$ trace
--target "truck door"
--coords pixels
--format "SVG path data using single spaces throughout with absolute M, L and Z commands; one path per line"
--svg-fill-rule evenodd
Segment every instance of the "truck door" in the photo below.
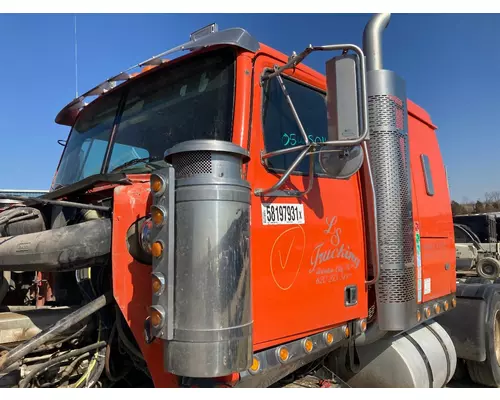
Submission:
M 255 195 L 255 190 L 272 188 L 301 151 L 269 158 L 265 164 L 261 160 L 261 154 L 302 145 L 304 141 L 282 89 L 276 77 L 261 83 L 261 75 L 276 64 L 285 64 L 265 55 L 258 55 L 254 67 L 250 145 L 251 160 L 248 169 L 247 178 L 252 186 L 251 247 L 254 325 L 254 342 L 257 349 L 284 338 L 292 339 L 352 320 L 367 316 L 367 295 L 365 289 L 365 248 L 359 179 L 358 174 L 347 180 L 335 180 L 325 176 L 315 160 L 313 188 L 301 197 L 266 195 Z M 325 81 L 310 70 L 297 68 L 284 78 L 284 83 L 310 141 L 326 141 L 327 125 L 325 94 L 321 89 L 325 87 Z M 306 191 L 310 183 L 308 156 L 296 169 L 282 190 Z

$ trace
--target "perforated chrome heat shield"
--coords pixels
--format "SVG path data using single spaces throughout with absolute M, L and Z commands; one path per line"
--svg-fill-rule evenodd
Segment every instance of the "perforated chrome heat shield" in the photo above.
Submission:
M 380 275 L 376 288 L 378 321 L 380 329 L 390 331 L 398 331 L 405 330 L 416 324 L 416 298 L 414 253 L 412 203 L 407 128 L 407 107 L 405 82 L 390 70 L 374 70 L 367 73 L 370 138 L 368 145 L 375 186 L 377 205 L 379 241 Z

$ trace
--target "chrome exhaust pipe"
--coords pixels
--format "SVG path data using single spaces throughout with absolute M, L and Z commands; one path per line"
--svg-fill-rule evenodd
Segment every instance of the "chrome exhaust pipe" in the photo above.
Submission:
M 390 23 L 391 13 L 381 13 L 373 16 L 366 26 L 363 35 L 363 48 L 366 58 L 366 65 L 367 71 L 383 69 L 382 37 L 384 31 Z

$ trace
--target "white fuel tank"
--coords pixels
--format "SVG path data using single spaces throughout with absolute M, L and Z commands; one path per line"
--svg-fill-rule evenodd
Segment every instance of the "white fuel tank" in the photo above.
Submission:
M 366 346 L 357 347 L 362 368 L 359 373 L 347 380 L 348 386 L 362 388 L 436 388 L 443 387 L 450 381 L 454 374 L 457 361 L 456 353 L 451 339 L 446 332 L 437 322 L 430 321 L 394 338 L 384 339 Z

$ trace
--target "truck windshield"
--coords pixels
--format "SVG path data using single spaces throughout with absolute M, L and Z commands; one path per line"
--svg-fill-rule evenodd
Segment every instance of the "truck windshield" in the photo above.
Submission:
M 234 52 L 230 49 L 224 49 L 191 58 L 174 66 L 162 68 L 98 100 L 82 111 L 71 131 L 53 183 L 52 189 L 72 184 L 94 174 L 115 172 L 144 173 L 164 166 L 163 155 L 166 150 L 179 142 L 195 139 L 204 139 L 231 140 L 234 93 Z M 114 140 L 110 143 L 113 126 L 115 126 Z M 109 145 L 109 157 L 105 156 Z

